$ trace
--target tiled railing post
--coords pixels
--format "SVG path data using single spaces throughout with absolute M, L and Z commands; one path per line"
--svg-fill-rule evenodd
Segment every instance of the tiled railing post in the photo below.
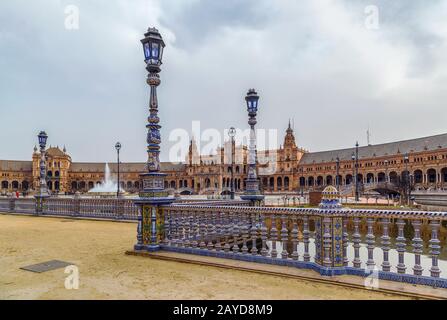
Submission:
M 258 236 L 258 232 L 257 221 L 256 216 L 258 215 L 255 213 L 253 213 L 249 216 L 251 216 L 251 231 L 252 247 L 250 251 L 250 252 L 252 255 L 256 255 L 258 254 L 258 250 L 256 246 L 256 244 Z
M 414 275 L 418 276 L 422 275 L 423 269 L 421 265 L 421 254 L 424 252 L 422 251 L 423 245 L 423 241 L 420 236 L 421 221 L 420 219 L 412 220 L 412 224 L 414 228 L 414 238 L 412 239 L 413 245 L 413 251 L 415 259 L 415 264 L 413 268 Z
M 266 245 L 267 237 L 267 228 L 265 218 L 265 214 L 261 213 L 261 238 L 262 242 L 261 255 L 265 257 L 267 256 L 268 252 Z
M 309 246 L 310 240 L 309 220 L 309 218 L 307 215 L 303 217 L 303 237 L 304 249 L 304 253 L 303 258 L 305 262 L 309 262 L 310 260 Z
M 291 257 L 294 260 L 298 260 L 299 257 L 297 248 L 298 246 L 298 234 L 297 219 L 295 215 L 293 215 L 292 218 L 292 230 L 291 234 L 293 250 Z
M 282 215 L 280 219 L 281 219 L 281 234 L 282 250 L 281 255 L 282 259 L 287 259 L 288 257 L 287 245 L 288 241 L 288 237 L 287 220 L 286 215 Z
M 432 277 L 439 278 L 440 274 L 440 270 L 438 264 L 438 257 L 440 253 L 440 241 L 438 238 L 438 231 L 440 226 L 440 222 L 436 220 L 431 220 L 433 221 L 430 221 L 431 232 L 430 247 L 430 252 L 432 259 L 432 265 L 430 269 L 431 278 Z
M 9 201 L 9 210 L 12 214 L 15 210 L 15 203 L 16 199 L 14 198 L 10 198 Z
M 348 223 L 348 219 L 347 217 L 343 217 L 342 219 L 343 227 L 343 264 L 344 266 L 348 266 L 349 261 L 347 255 L 347 251 L 349 239 L 348 229 L 347 225 Z
M 389 273 L 391 265 L 389 261 L 390 240 L 389 233 L 389 226 L 390 220 L 387 218 L 382 218 L 382 222 L 381 220 L 383 230 L 381 238 L 382 249 L 383 253 L 383 257 L 382 270 Z
M 375 264 L 374 259 L 373 253 L 374 249 L 375 239 L 373 227 L 374 227 L 374 222 L 375 222 L 374 218 L 368 217 L 367 220 L 367 232 L 366 239 L 368 254 L 368 259 L 366 264 L 368 269 L 370 270 L 374 269 Z
M 232 250 L 234 254 L 239 253 L 239 248 L 238 244 L 239 232 L 240 232 L 239 227 L 237 214 L 236 212 L 232 212 L 232 224 L 233 226 L 232 231 L 233 239 L 233 243 Z
M 322 262 L 323 266 L 327 267 L 331 267 L 332 265 L 331 252 L 332 241 L 331 228 L 331 221 L 330 217 L 324 217 L 322 220 L 323 235 L 322 233 L 323 245 L 322 244 L 323 249 L 323 260 Z
M 353 264 L 354 268 L 360 268 L 361 266 L 361 262 L 359 253 L 361 238 L 359 231 L 360 218 L 358 217 L 354 217 L 353 220 L 354 228 L 354 232 L 352 237 L 353 239 L 354 257 Z
M 276 247 L 276 243 L 278 236 L 278 234 L 276 224 L 276 218 L 274 214 L 272 215 L 270 215 L 271 223 L 270 237 L 272 246 L 271 251 L 271 257 L 273 258 L 277 258 L 278 253 Z
M 398 253 L 398 263 L 397 267 L 398 273 L 405 273 L 406 269 L 406 267 L 404 261 L 404 256 L 406 244 L 406 240 L 404 236 L 404 231 L 405 221 L 402 219 L 397 219 L 396 225 L 398 226 L 398 236 L 396 239 L 396 249 Z

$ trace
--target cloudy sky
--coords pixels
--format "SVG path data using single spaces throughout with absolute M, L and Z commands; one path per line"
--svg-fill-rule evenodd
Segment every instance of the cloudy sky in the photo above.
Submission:
M 114 143 L 119 140 L 123 144 L 122 161 L 145 161 L 145 129 L 149 91 L 145 81 L 146 74 L 140 40 L 148 26 L 157 26 L 167 43 L 159 91 L 160 116 L 162 123 L 162 160 L 167 160 L 168 151 L 174 143 L 167 140 L 175 128 L 191 131 L 192 121 L 200 121 L 201 130 L 213 128 L 221 132 L 228 127 L 246 128 L 247 116 L 243 98 L 248 88 L 255 87 L 260 95 L 259 128 L 277 129 L 281 141 L 289 118 L 293 119 L 298 144 L 311 152 L 352 146 L 357 139 L 364 146 L 368 127 L 374 144 L 447 132 L 445 102 L 447 98 L 447 1 L 399 0 L 310 0 L 306 1 L 242 0 L 94 0 L 1 0 L 0 5 L 0 126 L 0 159 L 16 159 L 29 160 L 39 131 L 43 128 L 50 135 L 48 144 L 66 146 L 74 161 L 115 161 Z M 65 11 L 70 4 L 79 9 L 79 29 L 67 29 L 66 24 L 73 11 Z M 379 20 L 371 9 L 371 5 L 376 6 Z

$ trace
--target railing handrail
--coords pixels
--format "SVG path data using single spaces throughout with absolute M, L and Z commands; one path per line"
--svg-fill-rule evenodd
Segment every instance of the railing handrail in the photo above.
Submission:
M 205 205 L 183 204 L 170 204 L 162 207 L 171 210 L 186 210 L 209 211 L 231 212 L 235 211 L 256 212 L 268 214 L 302 214 L 306 215 L 331 214 L 338 214 L 355 217 L 363 216 L 368 217 L 408 218 L 411 219 L 422 219 L 426 218 L 432 219 L 447 220 L 447 212 L 423 211 L 394 210 L 376 209 L 352 209 L 348 208 L 334 209 L 306 208 L 274 207 L 263 207 L 241 206 L 219 206 Z

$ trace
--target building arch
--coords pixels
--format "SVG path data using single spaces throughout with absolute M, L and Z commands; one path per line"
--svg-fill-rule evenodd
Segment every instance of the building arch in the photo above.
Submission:
M 13 190 L 18 190 L 19 188 L 19 182 L 17 181 L 13 181 L 11 185 Z
M 313 176 L 309 176 L 311 177 L 308 177 L 308 186 L 314 186 L 315 180 Z
M 374 174 L 372 173 L 367 173 L 366 180 L 367 183 L 374 183 Z
M 274 177 L 270 177 L 269 180 L 269 185 L 270 189 L 272 189 L 273 191 L 274 187 Z
M 28 191 L 29 187 L 29 182 L 25 180 L 23 181 L 22 182 L 22 190 L 24 191 Z
M 128 181 L 127 184 L 127 189 L 129 190 L 133 188 L 133 184 L 132 181 Z
M 414 174 L 414 182 L 415 184 L 419 184 L 423 183 L 423 174 L 422 170 L 415 170 L 413 174 Z
M 89 190 L 94 188 L 94 182 L 93 181 L 89 181 L 88 184 L 88 188 Z
M 323 178 L 322 176 L 318 176 L 316 182 L 317 186 L 322 186 L 323 184 L 324 179 Z
M 71 183 L 71 187 L 72 191 L 76 191 L 78 188 L 78 183 L 76 181 L 72 181 Z
M 288 176 L 287 175 L 284 179 L 284 188 L 285 190 L 289 190 L 290 180 Z
M 134 188 L 138 190 L 139 188 L 139 181 L 134 181 Z
M 332 185 L 333 183 L 333 179 L 332 175 L 328 175 L 327 177 L 326 175 L 326 185 Z
M 430 183 L 436 183 L 436 176 L 437 174 L 435 169 L 432 168 L 427 170 L 427 182 Z
M 8 189 L 9 185 L 8 181 L 2 181 L 1 184 L 1 188 L 4 189 Z
M 305 187 L 305 178 L 304 177 L 300 177 L 299 181 L 300 187 Z
M 441 182 L 444 183 L 442 184 L 447 183 L 447 167 L 445 167 L 441 169 Z
M 175 189 L 176 189 L 176 181 L 172 180 L 170 183 L 170 188 Z
M 345 184 L 348 185 L 352 184 L 353 182 L 353 176 L 351 174 L 347 174 L 345 178 Z
M 281 190 L 282 188 L 282 179 L 281 177 L 277 177 L 277 190 Z
M 386 174 L 383 172 L 379 172 L 377 176 L 377 180 L 379 183 L 382 182 L 386 182 Z
M 390 171 L 389 178 L 390 183 L 392 183 L 397 184 L 398 182 L 398 176 L 397 172 L 393 171 L 391 173 Z

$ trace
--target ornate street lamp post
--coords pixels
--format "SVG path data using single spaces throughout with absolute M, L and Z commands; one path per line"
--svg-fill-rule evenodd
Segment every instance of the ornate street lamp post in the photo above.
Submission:
M 159 158 L 161 138 L 160 135 L 160 127 L 158 113 L 157 88 L 160 83 L 159 73 L 161 70 L 163 51 L 165 44 L 160 34 L 156 28 L 149 28 L 141 42 L 143 46 L 146 68 L 148 72 L 147 83 L 150 87 L 149 114 L 147 127 L 147 148 L 148 158 L 144 172 L 140 174 L 140 188 L 139 197 L 135 202 L 139 207 L 139 212 L 137 234 L 137 243 L 134 248 L 138 250 L 156 251 L 160 249 L 160 244 L 163 237 L 164 230 L 163 226 L 164 222 L 163 210 L 159 206 L 174 202 L 174 197 L 169 197 L 164 188 L 164 183 L 166 174 L 160 172 L 160 162 Z
M 410 178 L 408 168 L 409 158 L 409 154 L 407 153 L 406 152 L 404 156 L 405 168 L 405 186 L 407 197 L 407 204 L 409 207 L 410 203 L 410 194 L 411 190 L 410 183 Z
M 336 187 L 338 192 L 339 190 L 339 184 L 340 184 L 339 180 L 339 176 L 340 160 L 338 156 L 337 155 L 336 162 Z
M 248 123 L 250 126 L 250 137 L 248 166 L 248 173 L 246 181 L 246 187 L 245 192 L 241 199 L 251 201 L 251 205 L 255 206 L 260 204 L 264 197 L 260 192 L 259 183 L 259 179 L 257 178 L 256 167 L 256 139 L 255 126 L 257 122 L 256 118 L 258 107 L 258 103 L 259 97 L 254 89 L 250 89 L 245 97 L 247 108 L 249 118 Z
M 122 147 L 120 142 L 118 142 L 115 144 L 115 148 L 117 152 L 117 198 L 119 198 L 120 194 L 120 157 L 119 159 L 120 151 L 121 147 Z
M 38 139 L 40 148 L 40 162 L 39 166 L 40 172 L 39 193 L 35 196 L 36 200 L 36 214 L 42 213 L 43 209 L 43 205 L 44 199 L 50 196 L 48 190 L 46 179 L 46 154 L 45 150 L 48 136 L 45 131 L 41 131 L 38 135 Z
M 234 138 L 236 134 L 236 131 L 234 127 L 231 127 L 228 132 L 229 138 L 230 136 L 231 146 L 231 199 L 234 200 L 235 198 L 234 178 L 234 174 L 235 154 L 235 143 Z
M 359 144 L 360 143 L 356 142 L 355 159 L 355 201 L 358 202 L 359 200 L 359 185 L 358 176 L 359 158 Z

